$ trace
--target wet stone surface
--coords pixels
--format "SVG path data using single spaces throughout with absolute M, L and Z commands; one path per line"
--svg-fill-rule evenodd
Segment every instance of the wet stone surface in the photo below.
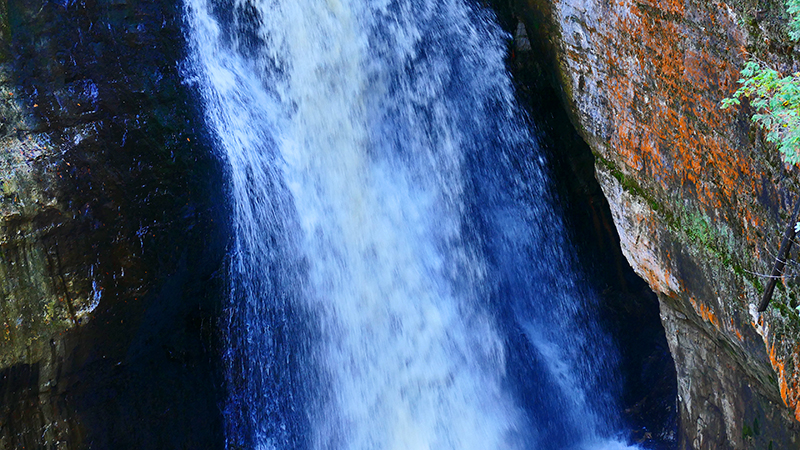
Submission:
M 216 357 L 216 328 L 224 284 L 224 251 L 227 241 L 221 192 L 222 176 L 203 136 L 195 101 L 180 80 L 178 64 L 183 58 L 180 10 L 177 2 L 145 1 L 4 1 L 0 1 L 0 177 L 3 185 L 0 194 L 0 327 L 0 448 L 205 448 L 221 442 L 221 419 L 217 404 L 222 391 Z

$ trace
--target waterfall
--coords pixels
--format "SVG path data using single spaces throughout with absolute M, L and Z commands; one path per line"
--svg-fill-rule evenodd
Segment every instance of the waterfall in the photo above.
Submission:
M 490 12 L 468 0 L 185 0 L 186 33 L 191 53 L 184 76 L 199 91 L 219 157 L 226 162 L 233 234 L 230 255 L 230 297 L 226 312 L 227 366 L 226 440 L 230 449 L 486 449 L 628 448 L 618 441 L 622 425 L 615 410 L 614 350 L 590 316 L 594 299 L 573 267 L 536 139 L 522 118 L 504 62 L 506 39 Z

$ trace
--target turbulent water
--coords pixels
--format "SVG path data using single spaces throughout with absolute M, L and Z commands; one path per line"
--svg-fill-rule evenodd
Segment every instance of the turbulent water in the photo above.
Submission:
M 234 240 L 231 249 L 231 292 L 227 316 L 227 442 L 230 449 L 584 449 L 627 448 L 618 440 L 624 427 L 616 414 L 614 352 L 591 318 L 594 301 L 569 259 L 569 248 L 548 190 L 548 180 L 534 134 L 520 117 L 504 62 L 506 38 L 488 11 L 467 0 L 185 0 L 191 56 L 185 76 L 200 92 L 219 156 L 227 163 Z

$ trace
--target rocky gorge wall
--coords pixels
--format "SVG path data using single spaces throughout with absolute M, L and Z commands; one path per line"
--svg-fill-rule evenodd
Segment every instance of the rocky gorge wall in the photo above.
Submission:
M 783 166 L 774 147 L 764 144 L 760 130 L 750 125 L 748 108 L 733 112 L 720 110 L 720 101 L 735 91 L 739 70 L 750 53 L 785 73 L 796 69 L 795 52 L 784 32 L 786 20 L 782 2 L 739 0 L 513 0 L 513 7 L 534 40 L 547 43 L 540 50 L 558 70 L 553 76 L 574 123 L 594 154 L 596 177 L 608 199 L 625 257 L 658 295 L 662 320 L 678 374 L 681 449 L 800 449 L 800 354 L 797 263 L 791 262 L 767 311 L 759 314 L 756 309 L 789 218 L 800 193 L 797 169 Z
M 218 204 L 223 204 L 206 187 L 221 184 L 221 174 L 193 120 L 193 104 L 181 82 L 178 64 L 182 59 L 181 4 L 154 0 L 92 0 L 86 1 L 0 0 L 0 448 L 148 448 L 221 446 L 221 415 L 217 406 L 219 387 L 214 334 L 222 282 L 219 275 L 226 241 Z

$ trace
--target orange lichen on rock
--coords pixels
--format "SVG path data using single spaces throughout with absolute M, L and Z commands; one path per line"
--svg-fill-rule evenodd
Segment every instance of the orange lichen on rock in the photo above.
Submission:
M 737 338 L 740 342 L 744 342 L 744 338 L 742 334 L 739 330 L 734 327 L 735 328 L 732 328 Z
M 744 342 L 744 337 L 741 332 L 737 327 L 735 323 L 733 318 L 730 318 L 728 324 L 729 330 L 732 331 L 740 342 Z
M 796 369 L 800 360 L 800 344 L 791 344 L 787 341 L 785 336 L 777 336 L 773 337 L 765 318 L 762 316 L 758 318 L 758 323 L 752 322 L 753 327 L 761 334 L 767 349 L 770 363 L 777 376 L 777 380 L 781 398 L 786 406 L 793 410 L 796 421 L 800 421 L 800 375 Z M 788 362 L 791 368 L 787 367 Z
M 712 324 L 719 329 L 720 327 L 720 323 L 716 313 L 715 313 L 713 309 L 702 303 L 700 303 L 694 298 L 690 298 L 690 301 L 696 313 L 701 316 L 703 320 Z
M 763 144 L 763 136 L 755 135 L 759 145 L 754 145 L 746 110 L 721 110 L 721 101 L 736 91 L 739 72 L 746 58 L 745 45 L 763 37 L 749 34 L 750 23 L 742 20 L 744 4 L 714 0 L 629 0 L 572 2 L 564 0 L 552 2 L 561 30 L 559 60 L 575 112 L 587 141 L 601 158 L 597 172 L 605 172 L 601 183 L 611 204 L 622 247 L 633 268 L 662 296 L 662 307 L 690 316 L 689 320 L 672 323 L 676 334 L 686 329 L 699 328 L 733 348 L 734 363 L 718 366 L 721 374 L 693 371 L 701 343 L 676 343 L 676 364 L 685 363 L 701 381 L 684 385 L 682 394 L 692 411 L 682 411 L 682 418 L 693 421 L 710 405 L 723 410 L 731 405 L 709 402 L 705 386 L 726 385 L 731 398 L 750 396 L 752 392 L 737 391 L 741 385 L 761 389 L 771 404 L 778 400 L 778 390 L 740 370 L 751 363 L 763 374 L 773 369 L 779 378 L 780 396 L 800 421 L 800 356 L 792 346 L 797 337 L 786 332 L 780 317 L 767 347 L 769 363 L 759 345 L 746 342 L 753 333 L 747 327 L 747 317 L 753 317 L 755 330 L 762 336 L 770 335 L 769 327 L 752 308 L 760 287 L 755 273 L 767 272 L 775 261 L 768 248 L 785 225 L 785 199 L 796 192 L 796 184 L 783 182 L 795 176 L 782 171 L 777 153 Z M 688 435 L 709 442 L 731 429 L 729 447 L 740 448 L 741 423 L 731 420 L 725 429 L 686 430 Z M 759 28 L 768 37 L 775 38 L 771 28 Z M 771 25 L 785 20 L 768 16 Z
M 778 382 L 781 396 L 785 404 L 789 406 L 787 397 L 788 391 L 788 385 L 786 381 L 785 372 L 785 364 L 776 357 L 776 350 L 773 342 L 769 350 L 769 358 L 773 368 L 778 376 Z
M 711 29 L 728 19 L 719 6 L 708 6 L 713 12 L 705 16 L 709 21 L 702 27 L 689 22 L 683 1 L 636 2 L 622 1 L 613 11 L 611 24 L 605 32 L 601 31 L 608 75 L 605 84 L 609 107 L 615 112 L 611 116 L 613 130 L 610 139 L 617 160 L 628 174 L 657 182 L 666 198 L 677 195 L 697 199 L 701 210 L 734 217 L 718 217 L 725 221 L 758 222 L 757 218 L 741 199 L 757 197 L 761 174 L 755 172 L 748 153 L 732 147 L 725 130 L 734 126 L 735 115 L 720 110 L 719 102 L 732 93 L 738 74 L 738 65 L 731 63 L 728 48 L 719 48 L 717 41 L 706 29 Z M 749 235 L 744 237 L 753 247 L 759 243 L 758 239 Z M 737 214 L 725 213 L 723 205 Z M 620 40 L 620 35 L 629 35 L 630 39 Z

